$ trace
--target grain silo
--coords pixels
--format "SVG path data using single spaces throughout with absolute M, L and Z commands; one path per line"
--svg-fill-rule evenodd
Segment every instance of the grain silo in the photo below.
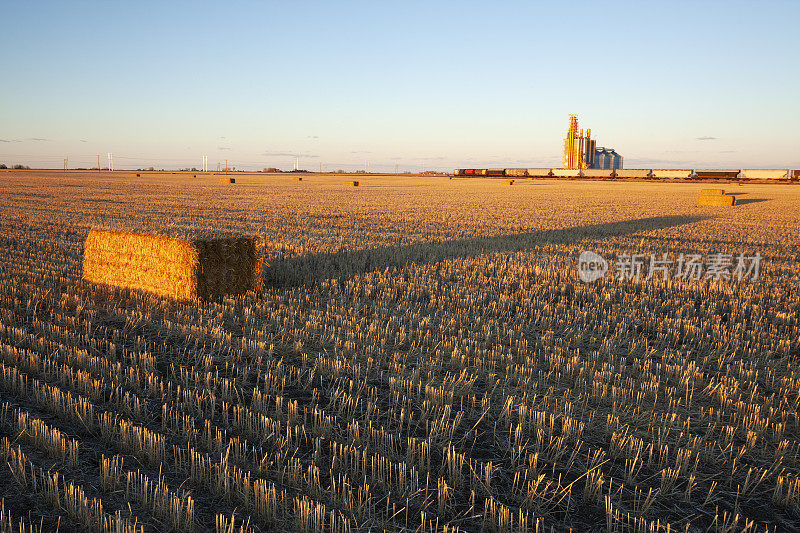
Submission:
M 600 169 L 619 169 L 623 168 L 623 157 L 612 148 L 599 147 L 595 149 L 594 160 L 594 164 L 593 168 Z

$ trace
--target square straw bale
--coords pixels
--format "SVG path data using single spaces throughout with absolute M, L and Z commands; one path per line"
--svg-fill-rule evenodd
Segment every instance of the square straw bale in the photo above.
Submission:
M 351 186 L 356 187 L 360 184 L 359 183 L 358 181 L 345 181 L 344 184 L 344 186 Z
M 701 194 L 698 198 L 698 206 L 734 206 L 736 203 L 736 197 L 732 195 L 705 195 Z
M 250 290 L 260 291 L 262 284 L 262 271 L 263 253 L 259 237 L 251 237 L 216 239 L 178 239 L 160 236 L 98 229 L 92 229 L 86 239 L 84 249 L 83 276 L 85 280 L 111 286 L 145 291 L 180 300 L 188 300 L 198 298 L 218 298 L 228 295 L 242 294 Z
M 235 183 L 235 178 L 225 177 L 223 178 L 219 178 L 218 181 L 220 183 Z
M 700 195 L 724 195 L 725 193 L 724 189 L 703 189 L 700 191 Z

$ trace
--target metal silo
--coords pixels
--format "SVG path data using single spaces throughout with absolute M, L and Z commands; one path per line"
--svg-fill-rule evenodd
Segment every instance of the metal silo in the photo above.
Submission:
M 621 155 L 615 152 L 613 148 L 600 147 L 595 150 L 595 164 L 593 168 L 602 169 L 622 169 L 623 159 Z

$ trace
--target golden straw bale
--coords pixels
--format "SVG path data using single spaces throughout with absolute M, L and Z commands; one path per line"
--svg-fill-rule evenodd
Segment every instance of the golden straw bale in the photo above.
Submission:
M 303 179 L 303 178 L 299 176 L 292 178 L 296 181 L 302 181 Z
M 724 189 L 703 189 L 700 191 L 700 195 L 724 195 L 725 193 Z
M 359 183 L 358 181 L 345 181 L 344 184 L 344 186 L 351 186 L 356 187 L 360 184 Z
M 736 197 L 731 195 L 703 195 L 701 194 L 698 198 L 698 205 L 703 206 L 732 206 L 736 204 Z
M 262 286 L 262 271 L 263 253 L 259 237 L 251 237 L 216 239 L 178 239 L 159 236 L 98 229 L 92 229 L 86 239 L 84 248 L 83 277 L 88 281 L 124 288 L 137 289 L 180 300 L 199 298 L 215 298 L 230 294 L 241 294 L 251 290 L 259 291 Z
M 235 178 L 226 177 L 222 177 L 218 179 L 219 183 L 235 183 Z
M 510 180 L 506 180 L 505 179 L 504 184 L 509 185 L 513 185 L 515 180 L 511 179 Z

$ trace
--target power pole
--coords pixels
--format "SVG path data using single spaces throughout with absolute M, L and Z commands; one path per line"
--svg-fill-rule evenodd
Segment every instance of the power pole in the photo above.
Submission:
M 109 171 L 113 171 L 113 155 L 112 153 L 108 153 L 107 155 L 108 159 L 108 167 Z
M 100 172 L 100 156 L 98 153 L 97 160 L 97 164 L 98 172 Z
M 226 158 L 225 163 L 225 171 L 228 172 L 228 161 Z
M 66 172 L 68 169 L 68 157 L 64 158 L 64 171 Z

